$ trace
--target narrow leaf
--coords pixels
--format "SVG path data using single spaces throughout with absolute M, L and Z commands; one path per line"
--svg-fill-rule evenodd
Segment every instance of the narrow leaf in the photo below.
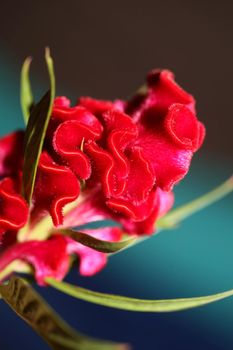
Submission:
M 233 290 L 207 296 L 190 298 L 157 300 L 149 300 L 139 299 L 97 292 L 96 292 L 69 284 L 64 282 L 59 282 L 51 278 L 47 278 L 46 281 L 49 285 L 67 294 L 79 299 L 104 306 L 109 307 L 125 310 L 131 311 L 148 312 L 171 312 L 189 309 L 197 307 L 211 303 L 228 297 L 233 296 Z
M 52 110 L 53 101 L 55 96 L 55 80 L 53 66 L 53 62 L 48 49 L 46 49 L 46 54 L 45 56 L 50 79 L 50 89 L 44 96 L 39 103 L 34 106 L 31 112 L 28 122 L 25 134 L 25 152 L 24 156 L 23 177 L 23 194 L 28 203 L 30 204 L 33 192 L 39 159 L 42 149 L 48 125 Z
M 101 240 L 84 233 L 67 229 L 63 229 L 65 230 L 60 230 L 58 231 L 62 233 L 69 236 L 76 241 L 86 246 L 98 251 L 105 253 L 112 253 L 117 252 L 126 248 L 133 244 L 137 239 L 135 237 L 117 242 L 112 242 Z
M 30 326 L 55 350 L 64 350 L 68 349 L 81 350 L 96 350 L 100 349 L 113 350 L 126 350 L 127 346 L 110 342 L 93 339 L 80 334 L 75 331 L 57 315 L 54 311 L 25 280 L 15 276 L 12 276 L 8 284 L 0 285 L 0 292 L 3 299 L 13 310 L 19 316 Z
M 20 96 L 21 106 L 25 123 L 26 125 L 29 118 L 30 112 L 30 110 L 33 104 L 33 96 L 29 77 L 29 73 L 31 62 L 32 61 L 31 57 L 28 57 L 24 62 L 22 67 L 21 74 L 20 92 Z
M 171 211 L 163 217 L 157 221 L 157 227 L 162 229 L 165 228 L 172 228 L 188 217 L 208 206 L 216 202 L 232 192 L 233 190 L 233 176 L 226 181 L 211 191 L 190 202 L 187 203 Z

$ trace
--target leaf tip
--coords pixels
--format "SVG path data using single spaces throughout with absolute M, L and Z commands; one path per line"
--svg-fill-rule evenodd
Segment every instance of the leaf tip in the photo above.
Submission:
M 131 348 L 130 344 L 126 344 L 128 343 L 124 344 L 121 344 L 117 345 L 116 349 L 119 350 L 132 350 L 132 346 Z
M 51 52 L 49 47 L 47 47 L 49 46 L 45 47 L 45 58 L 47 62 L 48 63 L 52 63 L 53 61 L 51 56 Z
M 229 183 L 232 187 L 233 189 L 233 175 L 230 175 L 232 176 L 228 179 Z
M 21 74 L 21 79 L 25 79 L 26 78 L 25 76 L 29 74 L 29 71 L 32 60 L 33 59 L 32 56 L 27 56 L 22 65 Z
M 45 56 L 48 57 L 50 56 L 50 50 L 49 46 L 46 46 L 45 49 Z
M 26 59 L 24 61 L 24 65 L 25 65 L 29 66 L 31 63 L 33 59 L 32 56 L 30 56 L 26 57 Z
M 233 191 L 233 175 L 231 175 L 223 184 L 223 186 L 227 192 L 227 193 L 231 193 L 229 192 Z

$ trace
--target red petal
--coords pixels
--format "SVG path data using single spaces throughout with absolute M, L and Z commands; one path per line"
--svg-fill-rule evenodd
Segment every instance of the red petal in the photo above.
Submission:
M 0 177 L 5 176 L 7 176 L 15 174 L 20 170 L 22 169 L 23 161 L 23 146 L 24 132 L 22 131 L 18 131 L 3 137 L 0 141 Z
M 199 147 L 200 141 L 203 137 L 204 133 L 204 129 L 199 123 L 197 119 L 187 107 L 179 104 L 174 104 L 169 108 L 169 112 L 163 121 L 157 122 L 156 127 L 149 127 L 147 123 L 141 127 L 139 139 L 137 140 L 137 144 L 142 148 L 144 156 L 151 165 L 156 176 L 157 184 L 158 186 L 167 191 L 171 190 L 173 186 L 183 178 L 188 171 L 193 153 Z M 152 118 L 151 110 L 148 117 Z
M 104 114 L 103 117 L 105 123 L 106 137 L 106 147 L 108 151 L 106 151 L 95 143 L 91 142 L 85 146 L 85 150 L 91 158 L 91 159 L 94 164 L 94 168 L 97 170 L 102 181 L 103 188 L 107 197 L 114 196 L 120 196 L 125 188 L 126 182 L 130 167 L 129 160 L 125 154 L 126 149 L 137 136 L 137 129 L 130 118 L 122 112 L 112 110 Z
M 199 138 L 197 143 L 197 147 L 196 150 L 198 150 L 202 145 L 205 138 L 206 133 L 205 126 L 202 124 L 204 123 L 198 122 L 199 132 Z
M 109 199 L 106 203 L 108 206 L 110 208 L 117 214 L 123 215 L 123 217 L 127 217 L 131 219 L 133 221 L 140 221 L 144 220 L 150 215 L 152 210 L 153 210 L 154 194 L 152 192 L 148 197 L 146 201 L 137 204 L 132 202 L 127 199 L 123 198 L 113 198 Z
M 107 207 L 105 203 L 106 201 L 100 188 L 94 188 L 93 190 L 86 192 L 83 201 L 65 217 L 64 223 L 64 227 L 75 227 L 84 225 L 88 223 L 93 222 L 112 219 L 119 223 L 123 226 L 122 230 L 118 228 L 109 227 L 109 232 L 104 231 L 102 228 L 94 231 L 90 230 L 83 231 L 89 233 L 92 231 L 94 236 L 100 239 L 112 241 L 116 241 L 120 240 L 123 231 L 132 234 L 150 234 L 154 232 L 156 220 L 167 213 L 172 207 L 174 200 L 174 196 L 172 192 L 167 192 L 163 191 L 159 188 L 153 190 L 148 201 L 147 217 L 145 220 L 135 221 L 132 218 L 136 216 L 134 207 L 130 216 L 127 216 L 121 211 L 116 212 Z M 129 203 L 127 203 L 126 210 L 129 210 Z M 146 204 L 144 205 L 144 213 Z M 138 217 L 141 215 L 139 211 Z M 106 236 L 107 233 L 110 236 Z
M 59 154 L 61 158 L 76 174 L 78 176 L 83 179 L 87 179 L 90 175 L 91 169 L 90 163 L 88 158 L 81 149 L 82 143 L 89 140 L 95 140 L 99 138 L 101 134 L 102 130 L 100 123 L 96 120 L 96 125 L 92 120 L 92 126 L 90 123 L 86 125 L 78 121 L 70 120 L 72 121 L 67 121 L 61 124 L 60 125 L 55 132 L 53 138 L 53 144 L 55 151 Z
M 107 205 L 112 209 L 117 212 L 127 216 L 131 216 L 133 220 L 141 220 L 148 216 L 151 210 L 151 202 L 149 199 L 150 194 L 155 182 L 155 178 L 153 170 L 141 151 L 141 147 L 137 147 L 133 146 L 138 134 L 137 128 L 129 117 L 121 112 L 113 110 L 104 114 L 103 118 L 106 125 L 106 146 L 107 150 L 105 150 L 93 142 L 86 145 L 85 150 L 91 158 L 94 168 L 98 171 L 106 197 L 109 198 Z
M 165 119 L 165 127 L 175 143 L 183 149 L 187 149 L 195 151 L 199 142 L 199 123 L 196 117 L 186 106 L 179 104 L 174 104 L 169 108 L 169 112 Z
M 143 220 L 148 217 L 153 209 L 154 195 L 152 189 L 155 183 L 155 177 L 152 169 L 150 165 L 143 156 L 141 149 L 135 147 L 131 152 L 129 159 L 129 172 L 128 176 L 126 180 L 124 191 L 120 197 L 112 196 L 106 203 L 110 208 L 116 212 L 128 217 L 135 221 L 139 221 Z
M 56 97 L 54 100 L 54 108 L 57 107 L 70 107 L 70 101 L 67 97 L 63 96 L 59 96 L 61 97 Z
M 29 241 L 21 243 L 17 243 L 6 250 L 0 257 L 0 271 L 4 269 L 8 264 L 17 259 L 22 260 L 30 264 L 34 267 L 35 271 L 35 277 L 39 285 L 45 285 L 44 279 L 47 277 L 52 277 L 58 280 L 62 280 L 68 271 L 69 267 L 69 256 L 67 252 L 67 241 L 62 235 L 57 235 L 46 241 Z
M 154 202 L 152 205 L 153 209 L 150 215 L 144 220 L 137 222 L 131 220 L 126 218 L 119 218 L 119 220 L 123 226 L 123 230 L 128 233 L 135 234 L 153 234 L 156 229 L 156 220 L 167 213 L 172 207 L 174 202 L 174 194 L 171 192 L 162 191 L 160 188 L 157 188 L 155 194 L 154 198 Z
M 107 100 L 100 100 L 94 99 L 90 97 L 80 97 L 78 101 L 78 105 L 80 105 L 86 108 L 87 109 L 99 118 L 100 117 L 101 118 L 104 113 L 108 111 L 113 109 L 116 110 L 123 112 L 125 109 L 125 102 L 122 100 L 109 101 Z
M 78 104 L 84 107 L 89 110 L 89 111 L 95 115 L 99 115 L 113 108 L 113 102 L 105 100 L 100 100 L 94 99 L 90 97 L 80 97 L 78 101 Z
M 185 150 L 181 149 L 176 145 L 170 142 L 169 138 L 161 134 L 154 134 L 147 132 L 141 134 L 140 146 L 146 145 L 143 148 L 143 153 L 145 157 L 152 167 L 156 176 L 156 184 L 164 190 L 170 191 L 176 183 L 180 181 L 186 174 L 188 172 L 193 152 L 189 150 Z
M 28 216 L 28 208 L 26 203 L 20 195 L 15 192 L 14 185 L 13 181 L 9 178 L 6 178 L 0 182 L 0 204 L 1 202 L 0 209 L 0 234 L 8 230 L 16 230 L 22 227 L 26 224 Z
M 160 109 L 165 109 L 169 108 L 171 104 L 176 103 L 180 103 L 189 106 L 193 111 L 195 106 L 195 101 L 192 95 L 189 94 L 178 85 L 174 80 L 174 74 L 168 70 L 152 70 L 148 75 L 147 81 L 152 93 L 156 103 L 158 104 Z
M 167 114 L 168 109 L 172 104 L 177 103 L 183 104 L 187 106 L 191 111 L 195 112 L 195 101 L 192 95 L 189 94 L 185 91 L 174 81 L 174 77 L 173 73 L 167 70 L 152 70 L 148 75 L 147 84 L 148 82 L 148 87 L 146 92 L 136 94 L 128 103 L 126 107 L 126 112 L 131 115 L 135 121 L 143 122 L 144 112 L 149 109 L 153 109 L 155 115 L 154 117 L 155 119 L 163 117 Z
M 98 121 L 94 115 L 89 111 L 85 108 L 81 106 L 77 106 L 71 107 L 61 106 L 60 104 L 58 105 L 54 105 L 53 108 L 52 115 L 52 119 L 56 120 L 57 121 L 62 122 L 70 120 L 76 120 L 84 124 L 90 125 L 91 126 L 95 128 L 100 127 L 97 125 Z
M 71 170 L 64 166 L 57 165 L 47 153 L 43 152 L 40 158 L 36 183 L 34 199 L 35 199 L 35 211 L 48 210 L 53 220 L 55 226 L 62 224 L 63 220 L 62 210 L 65 205 L 73 201 L 78 197 L 80 190 L 80 186 L 78 181 L 76 177 Z

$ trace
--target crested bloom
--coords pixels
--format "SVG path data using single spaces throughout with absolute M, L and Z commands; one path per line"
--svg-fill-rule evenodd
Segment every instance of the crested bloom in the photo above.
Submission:
M 32 202 L 29 208 L 22 196 L 23 141 L 24 132 L 17 132 L 0 139 L 0 232 L 1 237 L 0 273 L 15 260 L 22 261 L 32 266 L 38 283 L 43 286 L 45 277 L 53 277 L 59 280 L 63 279 L 69 270 L 71 256 L 77 256 L 79 261 L 79 270 L 82 275 L 90 276 L 102 269 L 107 261 L 107 255 L 83 245 L 64 235 L 62 229 L 82 226 L 83 232 L 98 239 L 114 242 L 121 239 L 123 233 L 142 235 L 155 232 L 157 219 L 170 210 L 174 202 L 173 187 L 187 174 L 193 154 L 200 148 L 205 136 L 205 128 L 196 115 L 194 98 L 175 83 L 173 74 L 167 70 L 157 71 L 149 73 L 146 85 L 128 101 L 117 100 L 113 101 L 99 100 L 88 97 L 81 97 L 75 106 L 71 106 L 70 101 L 65 97 L 57 97 L 54 102 L 51 116 L 37 170 Z M 83 227 L 91 222 L 110 219 L 116 221 L 119 226 L 93 229 Z M 47 231 L 42 240 L 34 234 L 43 222 L 48 223 L 42 228 Z M 27 234 L 21 235 L 23 229 Z
M 101 121 L 105 131 L 100 141 L 90 140 L 84 144 L 84 151 L 89 155 L 95 171 L 91 177 L 92 183 L 100 182 L 105 199 L 105 204 L 118 216 L 120 221 L 125 223 L 124 228 L 130 233 L 129 227 L 134 227 L 137 233 L 153 233 L 155 221 L 159 216 L 160 208 L 160 201 L 167 204 L 163 207 L 169 210 L 172 204 L 172 188 L 187 174 L 193 154 L 201 145 L 204 139 L 205 131 L 203 124 L 198 120 L 195 114 L 195 99 L 175 83 L 171 71 L 152 71 L 148 76 L 147 85 L 144 91 L 140 92 L 129 101 L 121 104 L 112 104 L 112 108 L 107 111 L 104 107 L 107 101 L 102 102 L 103 106 L 101 109 L 101 101 L 97 102 L 88 98 L 80 98 L 80 104 L 91 110 Z

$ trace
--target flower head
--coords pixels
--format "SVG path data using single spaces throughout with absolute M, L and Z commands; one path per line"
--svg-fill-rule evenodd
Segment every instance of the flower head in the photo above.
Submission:
M 111 227 L 95 229 L 83 229 L 84 232 L 96 238 L 113 242 L 120 240 L 123 233 L 142 235 L 155 232 L 156 221 L 172 207 L 174 199 L 173 188 L 188 172 L 192 157 L 202 144 L 205 134 L 204 125 L 196 118 L 194 98 L 175 83 L 173 74 L 167 70 L 160 71 L 156 70 L 149 73 L 146 86 L 128 101 L 117 100 L 113 101 L 98 100 L 88 97 L 81 97 L 74 107 L 66 97 L 59 97 L 55 99 L 50 120 L 38 166 L 32 202 L 30 208 L 21 195 L 22 189 L 21 179 L 23 160 L 23 132 L 16 132 L 0 140 L 0 232 L 2 239 L 0 262 L 0 273 L 12 262 L 16 260 L 28 263 L 34 268 L 36 281 L 43 286 L 45 277 L 63 278 L 69 270 L 71 255 L 78 256 L 80 273 L 87 276 L 93 275 L 106 265 L 107 255 L 88 247 L 63 234 L 62 228 L 78 227 L 94 221 L 110 219 L 118 222 L 118 227 Z M 40 228 L 46 231 L 40 234 Z M 22 236 L 22 230 L 27 232 Z

